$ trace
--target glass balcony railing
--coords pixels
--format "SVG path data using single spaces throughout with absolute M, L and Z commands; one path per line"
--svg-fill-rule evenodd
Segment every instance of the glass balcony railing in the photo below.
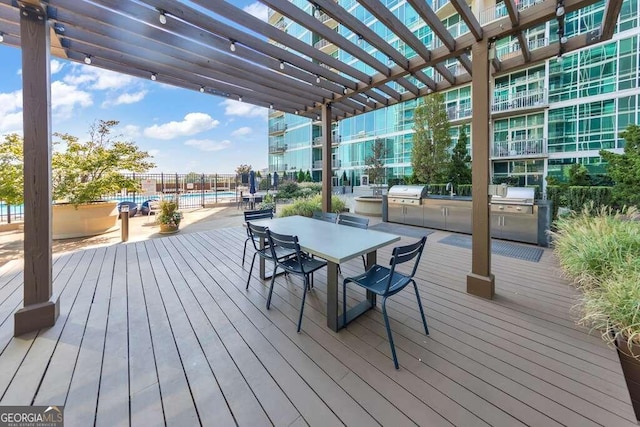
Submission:
M 447 109 L 447 114 L 449 121 L 461 120 L 463 119 L 470 118 L 472 114 L 472 110 L 470 106 L 465 106 L 467 107 L 451 108 Z
M 285 123 L 278 123 L 273 125 L 269 126 L 269 134 L 273 134 L 282 133 L 286 131 L 287 129 L 287 124 Z
M 492 104 L 492 113 L 496 113 L 531 108 L 539 108 L 548 105 L 548 99 L 546 90 L 534 90 L 530 91 L 525 91 L 505 96 L 494 97 Z
M 317 160 L 313 162 L 313 168 L 316 169 L 322 169 L 323 165 L 323 161 L 321 160 Z M 335 159 L 333 160 L 332 161 L 332 169 L 337 169 L 341 167 L 341 161 L 336 159 Z
M 321 146 L 322 144 L 322 136 L 318 136 L 313 138 L 313 145 L 316 146 Z M 335 145 L 339 144 L 341 140 L 341 136 L 339 135 L 334 135 L 332 139 L 332 144 Z
M 496 55 L 500 60 L 504 60 L 521 54 L 521 49 L 519 44 L 516 40 L 515 42 L 496 48 Z M 536 38 L 538 39 L 528 40 L 528 44 L 529 52 L 549 45 L 549 38 Z
M 508 11 L 504 3 L 499 3 L 496 5 L 488 8 L 480 12 L 479 21 L 481 25 L 483 25 L 492 21 L 499 19 L 508 15 Z M 516 3 L 516 7 L 518 11 L 522 11 L 536 4 L 540 3 L 545 0 L 521 0 Z
M 546 140 L 542 138 L 536 139 L 518 140 L 512 141 L 494 142 L 492 146 L 491 155 L 492 159 L 521 158 L 544 157 L 547 155 L 547 147 Z
M 288 146 L 287 144 L 278 144 L 276 145 L 270 145 L 269 148 L 269 154 L 274 154 L 283 153 L 287 150 Z

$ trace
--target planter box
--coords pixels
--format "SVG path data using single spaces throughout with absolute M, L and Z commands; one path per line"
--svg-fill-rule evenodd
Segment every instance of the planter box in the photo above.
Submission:
M 119 229 L 118 218 L 117 202 L 97 202 L 89 204 L 76 206 L 69 204 L 57 204 L 52 206 L 52 217 L 53 239 L 62 239 L 84 237 L 97 235 Z
M 354 213 L 369 216 L 382 217 L 382 203 L 383 199 L 381 197 L 365 196 L 354 197 Z
M 631 401 L 636 417 L 636 419 L 640 421 L 640 360 L 634 356 L 640 356 L 640 347 L 636 345 L 632 345 L 630 349 L 626 341 L 625 343 L 618 335 L 615 342 L 622 369 L 630 396 Z

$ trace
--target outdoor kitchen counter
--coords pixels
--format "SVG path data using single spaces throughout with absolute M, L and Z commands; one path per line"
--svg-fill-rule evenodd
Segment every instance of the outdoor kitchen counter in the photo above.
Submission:
M 383 221 L 394 222 L 468 234 L 472 232 L 472 198 L 468 196 L 429 195 L 422 198 L 420 205 L 412 208 L 405 208 L 404 218 L 393 214 L 393 210 L 388 205 L 386 198 L 383 204 Z M 551 213 L 550 201 L 537 200 L 533 206 L 529 206 L 531 213 L 525 214 L 506 212 L 500 212 L 494 205 L 491 212 L 491 237 L 509 240 L 537 244 L 545 247 L 549 245 L 548 231 L 550 227 Z M 422 222 L 417 221 L 417 212 L 411 215 L 406 214 L 415 209 L 420 209 L 422 216 Z

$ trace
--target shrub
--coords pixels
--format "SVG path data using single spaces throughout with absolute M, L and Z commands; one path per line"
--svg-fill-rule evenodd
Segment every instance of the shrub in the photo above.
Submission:
M 322 195 L 317 195 L 309 198 L 302 198 L 295 200 L 292 204 L 282 208 L 279 216 L 282 217 L 297 215 L 311 217 L 313 212 L 322 210 Z M 332 198 L 332 211 L 338 213 L 345 210 L 345 203 L 340 197 L 333 195 Z
M 177 227 L 179 225 L 182 218 L 182 214 L 178 210 L 178 205 L 177 201 L 172 198 L 168 198 L 160 201 L 160 210 L 156 218 L 156 221 L 162 224 L 172 225 Z
M 567 207 L 572 210 L 577 211 L 582 210 L 584 204 L 593 203 L 596 208 L 602 206 L 609 206 L 611 202 L 611 187 L 572 186 L 567 189 L 566 195 L 567 203 Z
M 470 184 L 462 184 L 458 186 L 456 191 L 459 196 L 471 196 L 472 194 L 472 185 Z
M 617 270 L 626 268 L 631 260 L 640 260 L 640 221 L 627 219 L 629 216 L 637 218 L 637 209 L 631 208 L 622 212 L 613 213 L 610 208 L 602 207 L 595 210 L 592 205 L 585 207 L 581 213 L 559 218 L 556 223 L 557 231 L 553 233 L 554 241 L 554 249 L 563 270 L 568 277 L 576 283 L 586 288 L 597 286 L 598 281 L 612 274 Z
M 298 197 L 299 193 L 299 186 L 296 182 L 290 181 L 285 181 L 280 184 L 278 188 L 278 199 L 289 199 Z

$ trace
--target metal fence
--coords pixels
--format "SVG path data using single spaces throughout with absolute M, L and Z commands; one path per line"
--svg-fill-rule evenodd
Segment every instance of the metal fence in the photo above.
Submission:
M 241 192 L 248 187 L 248 175 L 224 174 L 198 174 L 194 173 L 184 174 L 152 173 L 144 174 L 124 174 L 137 180 L 142 191 L 136 192 L 130 192 L 124 191 L 114 194 L 103 195 L 107 200 L 130 201 L 141 204 L 148 200 L 169 196 L 178 196 L 179 208 L 196 208 L 211 204 L 222 203 L 232 203 L 241 200 Z M 14 221 L 24 219 L 24 205 L 8 206 L 0 200 L 0 223 L 10 223 Z M 263 185 L 268 185 L 266 180 Z

